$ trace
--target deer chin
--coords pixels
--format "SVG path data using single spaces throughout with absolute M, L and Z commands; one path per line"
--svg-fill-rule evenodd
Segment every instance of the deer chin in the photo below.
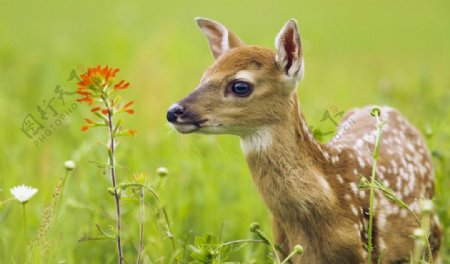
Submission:
M 193 133 L 199 130 L 200 127 L 196 124 L 180 123 L 176 123 L 174 124 L 171 125 L 180 133 L 185 134 Z
M 205 123 L 207 120 L 208 119 L 204 119 L 199 121 L 193 122 L 176 122 L 172 123 L 172 125 L 179 133 L 186 134 L 193 133 L 198 131 L 202 128 L 203 128 Z

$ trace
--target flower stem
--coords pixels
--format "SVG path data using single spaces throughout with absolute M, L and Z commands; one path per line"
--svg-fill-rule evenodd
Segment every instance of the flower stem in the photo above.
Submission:
M 380 144 L 382 129 L 383 124 L 380 119 L 380 113 L 375 115 L 377 122 L 377 128 L 376 133 L 375 146 L 373 156 L 373 161 L 371 178 L 370 187 L 370 197 L 369 214 L 368 237 L 368 263 L 371 264 L 372 262 L 372 257 L 373 247 L 372 243 L 373 231 L 373 226 L 374 204 L 375 194 L 374 192 L 375 188 L 375 184 L 376 166 L 379 154 Z
M 123 257 L 121 239 L 121 217 L 120 198 L 118 192 L 116 188 L 116 182 L 115 159 L 115 142 L 114 133 L 113 129 L 114 129 L 111 110 L 108 110 L 108 117 L 109 139 L 109 159 L 110 171 L 112 183 L 114 190 L 114 194 L 116 209 L 116 218 L 117 238 L 118 262 L 119 264 L 123 264 Z M 108 102 L 105 102 L 107 109 L 110 109 Z
M 141 187 L 140 194 L 141 209 L 140 212 L 140 227 L 139 225 L 140 231 L 139 244 L 138 253 L 137 264 L 140 264 L 141 262 L 141 257 L 143 249 L 144 231 L 144 224 L 145 210 L 144 195 L 144 191 Z
M 24 203 L 26 202 L 22 203 L 23 207 L 23 215 L 24 231 L 24 238 L 25 248 L 28 242 L 27 231 L 27 225 L 26 208 L 26 203 Z
M 67 169 L 64 176 L 60 181 L 60 191 L 59 198 L 57 198 L 57 205 L 55 215 L 55 221 L 58 216 L 60 211 L 62 200 L 63 202 L 63 194 L 66 180 L 69 174 L 69 172 Z M 55 194 L 57 194 L 58 190 L 57 191 L 56 189 Z

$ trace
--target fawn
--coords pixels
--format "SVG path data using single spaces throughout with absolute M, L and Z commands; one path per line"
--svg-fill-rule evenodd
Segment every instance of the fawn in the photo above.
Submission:
M 339 140 L 334 140 L 328 144 L 321 144 L 311 135 L 297 100 L 296 86 L 303 76 L 304 66 L 301 42 L 296 20 L 288 20 L 275 39 L 276 51 L 256 46 L 249 46 L 223 25 L 212 20 L 197 17 L 196 22 L 207 38 L 216 62 L 205 71 L 197 88 L 185 98 L 170 107 L 167 113 L 167 119 L 179 133 L 232 134 L 240 137 L 242 148 L 255 184 L 272 216 L 275 241 L 288 252 L 297 244 L 304 246 L 304 253 L 292 260 L 296 263 L 364 263 L 367 259 L 367 229 L 369 201 L 368 192 L 358 190 L 361 175 L 370 176 L 372 164 L 372 154 L 375 138 L 376 121 L 370 114 L 370 107 L 352 109 L 344 115 L 338 130 Z M 434 195 L 434 173 L 429 152 L 421 135 L 396 109 L 381 106 L 382 118 L 387 122 L 384 127 L 376 175 L 419 215 L 419 199 L 432 199 Z M 376 190 L 373 237 L 373 261 L 377 261 L 382 253 L 381 263 L 398 263 L 407 262 L 414 247 L 414 241 L 411 235 L 418 226 L 411 214 L 399 207 Z M 429 240 L 435 259 L 438 253 L 441 237 L 438 220 L 436 216 L 431 220 Z

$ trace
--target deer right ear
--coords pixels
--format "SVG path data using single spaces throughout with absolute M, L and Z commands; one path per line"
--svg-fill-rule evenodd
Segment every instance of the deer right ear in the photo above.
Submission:
M 302 79 L 304 70 L 304 66 L 303 59 L 301 42 L 297 24 L 296 20 L 292 19 L 285 24 L 278 34 L 275 41 L 276 51 L 276 59 L 277 63 L 281 66 L 287 76 L 298 80 Z
M 228 50 L 236 47 L 244 45 L 244 44 L 235 34 L 231 32 L 223 25 L 213 20 L 202 18 L 197 17 L 195 20 L 200 28 L 203 32 L 207 38 L 213 55 L 216 60 L 224 53 Z

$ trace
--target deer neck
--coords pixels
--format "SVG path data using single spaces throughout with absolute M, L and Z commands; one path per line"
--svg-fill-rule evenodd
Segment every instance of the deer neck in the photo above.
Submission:
M 275 217 L 296 222 L 317 222 L 317 217 L 323 214 L 325 219 L 329 218 L 331 209 L 336 199 L 334 193 L 329 184 L 321 167 L 324 165 L 327 151 L 326 147 L 317 142 L 311 134 L 300 111 L 296 94 L 294 94 L 285 113 L 286 118 L 281 118 L 279 122 L 260 128 L 249 134 L 241 137 L 241 144 L 254 181 L 266 204 Z

